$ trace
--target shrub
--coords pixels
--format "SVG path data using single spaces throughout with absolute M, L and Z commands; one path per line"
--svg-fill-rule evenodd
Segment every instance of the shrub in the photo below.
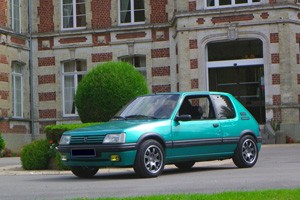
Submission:
M 48 167 L 49 157 L 50 159 L 49 150 L 50 146 L 48 140 L 37 140 L 31 143 L 32 144 L 25 145 L 21 151 L 21 162 L 24 169 L 29 170 L 36 170 L 47 169 Z
M 106 62 L 108 63 L 101 64 L 92 69 L 88 74 L 86 74 L 78 86 L 75 98 L 75 102 L 80 118 L 82 122 L 91 122 L 108 121 L 112 117 L 125 105 L 131 100 L 138 96 L 148 93 L 147 84 L 144 77 L 130 64 L 123 62 Z
M 0 153 L 5 147 L 5 142 L 3 138 L 2 139 L 2 135 L 0 132 Z

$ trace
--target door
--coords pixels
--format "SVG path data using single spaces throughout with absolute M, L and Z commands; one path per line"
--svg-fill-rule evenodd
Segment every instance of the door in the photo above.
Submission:
M 182 159 L 187 158 L 195 157 L 196 158 L 202 157 L 203 159 L 207 155 L 215 154 L 219 153 L 220 149 L 217 145 L 222 144 L 222 133 L 220 127 L 219 120 L 216 119 L 215 113 L 213 109 L 213 106 L 209 97 L 204 95 L 200 96 L 189 96 L 185 97 L 177 114 L 177 116 L 191 116 L 190 120 L 178 121 L 175 120 L 172 126 L 173 146 L 173 152 L 172 154 L 174 158 Z

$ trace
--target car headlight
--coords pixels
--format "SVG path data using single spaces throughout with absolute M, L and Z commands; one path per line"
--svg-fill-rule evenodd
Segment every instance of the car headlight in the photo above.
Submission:
M 104 139 L 103 142 L 104 143 L 125 143 L 126 135 L 125 133 L 121 133 L 117 134 L 107 134 Z
M 60 140 L 60 143 L 59 144 L 63 145 L 70 144 L 71 136 L 65 135 L 63 135 Z

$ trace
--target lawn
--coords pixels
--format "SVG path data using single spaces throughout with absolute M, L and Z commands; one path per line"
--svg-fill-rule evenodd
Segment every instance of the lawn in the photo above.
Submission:
M 251 200 L 249 199 L 258 200 L 299 200 L 300 198 L 300 188 L 296 188 L 298 189 L 291 189 L 269 190 L 264 190 L 245 192 L 227 192 L 212 194 L 179 194 L 165 195 L 145 196 L 139 197 L 117 198 L 99 198 L 96 200 L 153 200 L 221 200 Z M 89 198 L 80 198 L 76 200 L 89 200 Z

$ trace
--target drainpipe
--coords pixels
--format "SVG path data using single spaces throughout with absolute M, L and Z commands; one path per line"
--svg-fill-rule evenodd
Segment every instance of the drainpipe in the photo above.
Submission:
M 30 82 L 30 110 L 31 128 L 31 137 L 33 141 L 35 138 L 35 130 L 34 121 L 35 123 L 34 116 L 34 85 L 33 70 L 33 66 L 32 62 L 33 58 L 32 59 L 33 54 L 32 39 L 32 17 L 31 6 L 32 4 L 31 0 L 28 0 L 28 24 L 29 42 L 29 68 L 30 78 L 29 76 Z

